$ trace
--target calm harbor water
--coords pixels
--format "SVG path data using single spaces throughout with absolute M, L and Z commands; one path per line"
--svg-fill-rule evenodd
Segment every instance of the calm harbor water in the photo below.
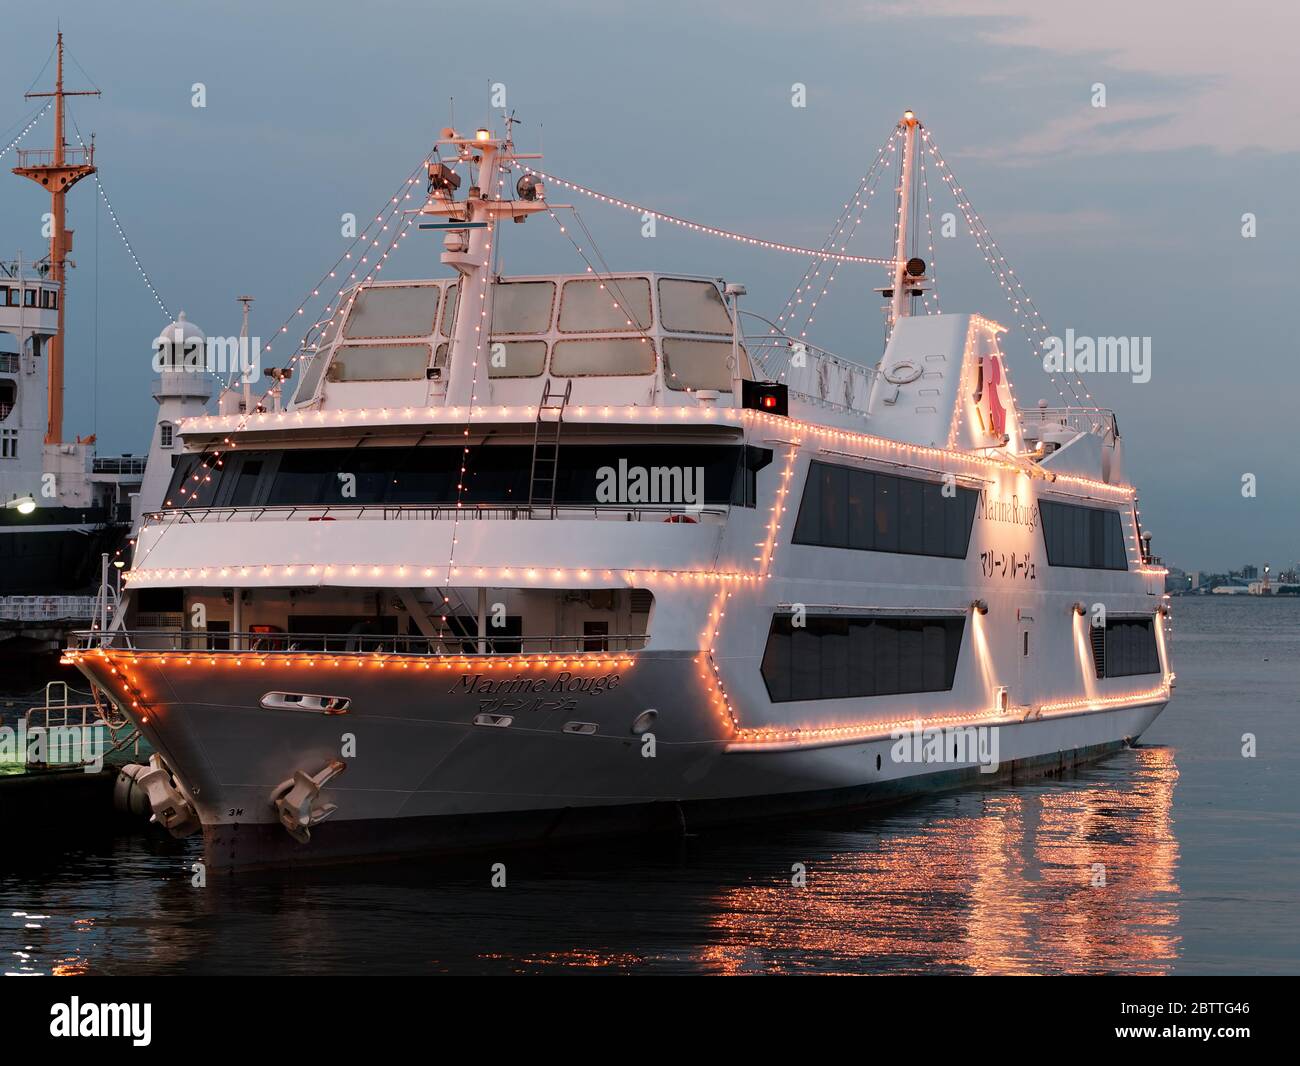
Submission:
M 251 877 L 191 888 L 189 867 L 199 849 L 134 835 L 111 837 L 61 852 L 12 846 L 0 852 L 0 972 L 114 974 L 235 973 L 800 972 L 867 973 L 1295 973 L 1300 965 L 1300 600 L 1214 599 L 1174 600 L 1175 700 L 1139 746 L 1065 780 L 944 795 L 879 813 L 696 837 L 677 843 L 637 843 L 507 858 L 508 887 L 489 886 L 489 858 L 451 863 L 418 862 Z M 1257 737 L 1257 757 L 1242 757 L 1244 733 Z M 796 862 L 807 868 L 807 887 L 790 884 Z M 1097 863 L 1105 865 L 1105 887 L 1092 885 Z M 75 825 L 48 831 L 77 840 Z

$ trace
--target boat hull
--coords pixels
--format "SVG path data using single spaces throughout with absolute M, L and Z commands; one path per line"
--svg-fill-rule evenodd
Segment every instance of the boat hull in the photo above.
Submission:
M 509 847 L 641 832 L 691 830 L 769 817 L 896 802 L 910 796 L 1059 771 L 1113 752 L 1139 738 L 1164 707 L 1167 696 L 1043 713 L 1026 707 L 947 717 L 937 735 L 925 722 L 900 721 L 900 702 L 891 698 L 857 701 L 868 720 L 855 735 L 777 738 L 740 731 L 699 676 L 709 669 L 699 654 L 663 652 L 498 663 L 498 672 L 472 658 L 454 663 L 296 656 L 283 663 L 274 656 L 89 652 L 77 661 L 85 673 L 113 694 L 159 752 L 202 822 L 208 864 L 213 870 Z M 324 783 L 318 799 L 337 808 L 299 843 L 281 826 L 273 800 L 297 772 L 315 776 L 337 759 L 344 769 Z M 342 714 L 279 706 L 276 692 L 347 698 Z M 958 745 L 957 728 L 981 734 L 981 748 Z M 648 732 L 634 732 L 647 709 L 656 711 Z M 917 731 L 940 741 L 917 746 Z
M 986 774 L 978 767 L 952 767 L 854 786 L 698 800 L 686 799 L 598 806 L 574 806 L 480 814 L 453 814 L 366 820 L 330 820 L 313 829 L 310 844 L 300 846 L 277 825 L 228 823 L 203 826 L 205 862 L 213 873 L 429 856 L 488 854 L 513 849 L 573 845 L 619 837 L 679 834 L 838 811 L 870 810 L 937 793 L 1056 776 L 1111 755 L 1129 746 L 1132 740 L 1123 738 L 1076 748 L 1020 758 Z

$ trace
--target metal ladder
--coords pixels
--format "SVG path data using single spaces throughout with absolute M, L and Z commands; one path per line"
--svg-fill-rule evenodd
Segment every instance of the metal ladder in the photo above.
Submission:
M 529 517 L 537 517 L 537 509 L 540 505 L 549 511 L 545 516 L 554 519 L 556 510 L 555 501 L 559 447 L 564 411 L 571 394 L 572 380 L 567 381 L 563 392 L 551 390 L 551 379 L 547 377 L 537 411 L 529 490 Z

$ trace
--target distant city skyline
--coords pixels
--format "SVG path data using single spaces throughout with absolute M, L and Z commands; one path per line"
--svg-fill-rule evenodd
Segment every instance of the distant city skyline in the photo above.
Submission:
M 1105 0 L 1074 12 L 1013 0 L 920 0 L 902 11 L 889 4 L 784 6 L 760 0 L 735 12 L 671 3 L 652 9 L 566 0 L 543 7 L 505 4 L 491 27 L 476 10 L 378 0 L 360 25 L 352 9 L 236 1 L 216 8 L 148 7 L 146 17 L 124 20 L 120 10 L 75 0 L 59 12 L 69 51 L 68 88 L 99 87 L 105 95 L 71 107 L 70 144 L 95 132 L 100 176 L 117 220 L 87 180 L 68 199 L 76 265 L 69 288 L 67 431 L 98 434 L 102 454 L 143 450 L 152 412 L 150 342 L 166 319 L 117 237 L 119 221 L 172 318 L 181 310 L 211 334 L 239 333 L 239 295 L 254 294 L 252 332 L 275 342 L 271 361 L 290 355 L 306 324 L 292 312 L 345 247 L 343 216 L 365 221 L 421 158 L 444 124 L 501 126 L 492 86 L 503 86 L 521 147 L 544 149 L 543 168 L 640 205 L 789 244 L 818 246 L 905 107 L 915 108 L 1055 335 L 1135 339 L 1150 348 L 1149 374 L 1083 373 L 1098 404 L 1114 407 L 1155 554 L 1184 570 L 1240 567 L 1225 555 L 1290 568 L 1300 557 L 1300 423 L 1285 405 L 1298 386 L 1288 308 L 1300 276 L 1300 220 L 1292 200 L 1300 179 L 1300 107 L 1289 85 L 1300 14 L 1290 5 L 1249 0 L 1225 11 Z M 567 194 L 610 266 L 695 271 L 745 283 L 748 309 L 776 318 L 808 261 L 662 225 L 647 239 L 640 216 Z M 0 71 L 0 148 L 15 139 L 41 104 L 22 93 L 49 87 L 56 15 L 31 5 L 7 13 L 8 61 Z M 847 357 L 871 363 L 880 355 L 879 270 L 845 263 L 818 307 L 808 337 Z M 943 310 L 975 310 L 1014 327 L 1014 316 L 969 239 L 937 231 L 944 213 L 956 212 L 933 168 L 934 258 Z M 44 255 L 44 196 L 10 174 L 0 175 L 0 257 Z M 503 268 L 510 272 L 583 270 L 571 243 L 542 217 L 503 236 Z M 1058 395 L 1015 328 L 1005 344 L 1022 406 Z M 888 255 L 892 201 L 886 178 L 849 252 Z M 410 234 L 384 276 L 442 274 L 433 239 Z M 463 42 L 492 33 L 492 78 Z M 20 146 L 48 148 L 52 134 L 48 114 Z

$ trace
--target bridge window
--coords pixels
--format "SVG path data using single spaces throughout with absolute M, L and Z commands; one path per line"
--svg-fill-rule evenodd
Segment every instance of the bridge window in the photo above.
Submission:
M 616 278 L 604 281 L 592 279 L 569 280 L 564 283 L 558 329 L 563 332 L 619 332 L 648 329 L 651 323 L 650 284 L 645 278 Z
M 711 341 L 665 338 L 663 342 L 665 383 L 672 390 L 713 390 L 723 392 L 732 392 L 732 375 L 731 371 L 732 345 L 731 341 Z M 747 354 L 742 346 L 738 348 L 742 378 L 752 378 Z
M 662 278 L 658 283 L 661 323 L 664 329 L 680 332 L 726 334 L 732 334 L 732 320 L 723 296 L 713 282 Z
M 453 334 L 455 316 L 458 304 L 458 285 L 454 283 L 448 286 L 440 326 L 441 335 L 450 338 Z
M 794 626 L 792 615 L 778 615 L 773 619 L 760 669 L 772 702 L 860 697 L 952 690 L 964 630 L 965 617 L 809 616 L 803 626 Z
M 1127 559 L 1120 516 L 1118 511 L 1043 500 L 1039 504 L 1043 534 L 1049 565 L 1093 569 L 1127 570 Z
M 551 373 L 558 376 L 633 375 L 653 374 L 655 369 L 655 352 L 652 342 L 644 338 L 604 338 L 600 339 L 556 341 L 551 361 Z
M 505 378 L 534 377 L 542 374 L 546 362 L 547 344 L 544 340 L 504 341 L 494 337 L 491 342 L 487 376 L 494 379 Z
M 159 424 L 159 441 L 161 449 L 172 449 L 174 442 L 174 426 L 171 422 L 164 421 Z
M 354 300 L 344 333 L 347 339 L 364 338 L 424 337 L 433 334 L 440 292 L 436 285 L 403 285 L 399 286 L 372 286 L 361 289 Z
M 493 289 L 493 300 L 491 333 L 496 334 L 541 334 L 549 331 L 556 289 L 555 282 L 544 281 L 540 282 L 498 282 Z
M 430 347 L 426 344 L 394 345 L 358 345 L 344 344 L 337 348 L 327 374 L 327 380 L 339 382 L 360 381 L 383 381 L 424 379 L 430 356 Z
M 978 497 L 977 490 L 956 486 L 952 496 L 945 496 L 940 483 L 813 461 L 810 468 L 794 532 L 794 543 L 959 559 L 965 559 Z

